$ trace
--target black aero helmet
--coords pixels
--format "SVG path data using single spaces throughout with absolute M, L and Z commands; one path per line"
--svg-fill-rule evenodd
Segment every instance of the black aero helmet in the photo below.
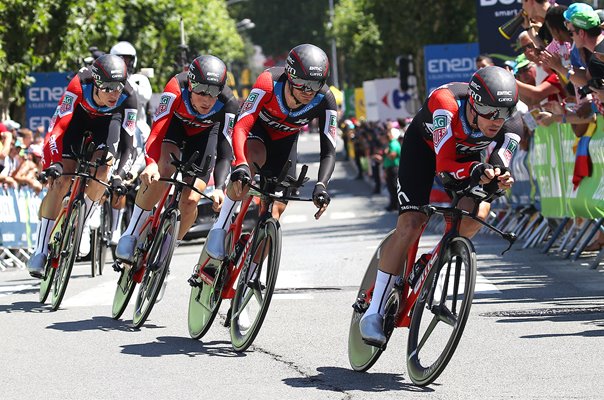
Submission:
M 189 90 L 194 93 L 201 94 L 206 94 L 216 98 L 224 87 L 227 77 L 227 69 L 225 63 L 217 57 L 210 55 L 203 55 L 194 59 L 189 68 L 188 77 Z
M 294 88 L 309 91 L 318 91 L 325 83 L 329 75 L 329 61 L 325 52 L 315 45 L 309 44 L 302 44 L 291 49 L 286 60 L 286 66 L 285 68 L 288 80 Z
M 488 119 L 507 119 L 513 115 L 518 99 L 518 86 L 515 78 L 512 73 L 498 66 L 489 66 L 478 70 L 471 77 L 468 87 L 468 95 L 470 104 L 475 111 L 481 116 Z
M 109 92 L 124 89 L 128 74 L 127 67 L 123 59 L 117 55 L 105 54 L 96 59 L 92 64 L 90 68 L 94 83 L 96 87 L 104 91 Z

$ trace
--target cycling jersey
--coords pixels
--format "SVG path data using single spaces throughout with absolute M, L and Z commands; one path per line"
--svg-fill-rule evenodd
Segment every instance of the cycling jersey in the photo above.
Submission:
M 519 112 L 506 121 L 495 137 L 489 138 L 480 131 L 472 129 L 466 117 L 467 83 L 453 83 L 441 87 L 432 92 L 409 126 L 404 137 L 400 156 L 398 194 L 400 213 L 411 210 L 416 211 L 422 206 L 428 204 L 435 173 L 446 172 L 459 180 L 468 179 L 473 166 L 483 160 L 483 150 L 491 150 L 488 160 L 491 164 L 508 167 L 520 140 L 519 132 L 524 130 Z
M 518 145 L 520 139 L 518 134 L 523 129 L 521 120 L 517 118 L 508 119 L 494 138 L 487 137 L 479 130 L 472 130 L 466 116 L 465 110 L 467 99 L 468 83 L 452 83 L 440 87 L 432 92 L 410 124 L 408 131 L 419 131 L 428 145 L 433 149 L 436 155 L 436 172 L 448 172 L 459 180 L 468 178 L 474 163 L 461 160 L 470 155 L 479 153 L 488 147 L 493 142 L 497 142 L 493 152 L 495 158 L 494 163 L 500 165 L 508 166 L 512 156 Z
M 69 157 L 72 148 L 78 148 L 84 131 L 89 130 L 93 132 L 93 140 L 99 148 L 106 147 L 114 159 L 121 159 L 115 173 L 123 175 L 126 168 L 131 164 L 134 151 L 132 139 L 136 128 L 137 112 L 137 99 L 131 87 L 127 82 L 115 106 L 111 107 L 97 105 L 93 99 L 94 85 L 91 73 L 88 68 L 82 68 L 70 82 L 57 107 L 49 127 L 49 133 L 46 137 L 44 147 L 44 168 L 48 168 L 53 163 L 60 162 L 64 157 Z M 119 145 L 121 139 L 127 142 Z
M 241 107 L 240 115 L 234 128 L 233 139 L 233 147 L 235 155 L 235 165 L 239 165 L 247 162 L 244 149 L 245 141 L 256 123 L 266 133 L 273 142 L 293 135 L 297 136 L 302 128 L 315 118 L 319 118 L 320 140 L 320 163 L 318 181 L 327 184 L 335 166 L 335 154 L 337 123 L 337 106 L 333 94 L 326 85 L 319 90 L 311 102 L 292 110 L 286 104 L 284 91 L 287 78 L 283 67 L 274 67 L 266 70 L 259 76 L 246 100 Z M 272 156 L 268 153 L 267 160 Z
M 216 164 L 214 171 L 214 180 L 217 187 L 222 188 L 230 169 L 230 162 L 232 158 L 232 134 L 234 122 L 238 111 L 238 103 L 229 87 L 225 86 L 212 109 L 206 114 L 198 114 L 191 104 L 186 71 L 175 76 L 168 82 L 161 97 L 153 119 L 153 123 L 150 135 L 146 145 L 146 159 L 147 165 L 158 162 L 161 154 L 161 145 L 170 129 L 182 129 L 189 142 L 197 139 L 193 137 L 201 134 L 218 136 Z M 179 133 L 178 136 L 184 136 Z M 198 162 L 202 162 L 201 158 Z

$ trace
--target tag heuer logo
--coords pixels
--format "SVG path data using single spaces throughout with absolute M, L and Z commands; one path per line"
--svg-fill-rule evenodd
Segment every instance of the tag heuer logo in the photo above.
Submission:
M 437 115 L 439 116 L 434 117 L 433 122 L 433 128 L 436 129 L 443 128 L 447 126 L 448 117 L 441 115 Z

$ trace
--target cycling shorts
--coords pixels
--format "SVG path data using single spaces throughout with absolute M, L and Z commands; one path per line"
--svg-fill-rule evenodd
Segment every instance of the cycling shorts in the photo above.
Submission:
M 76 107 L 72 118 L 62 138 L 63 146 L 63 152 L 62 157 L 65 159 L 75 159 L 75 153 L 80 151 L 82 142 L 84 138 L 84 132 L 89 131 L 92 133 L 91 141 L 95 143 L 97 150 L 105 148 L 107 144 L 109 125 L 111 121 L 111 116 L 91 118 L 87 112 L 80 107 Z
M 261 124 L 257 122 L 252 128 L 247 138 L 248 141 L 253 140 L 258 140 L 264 144 L 266 151 L 266 163 L 261 167 L 261 172 L 269 177 L 276 177 L 280 174 L 289 159 L 292 163 L 287 173 L 293 177 L 296 177 L 297 151 L 297 146 L 298 134 L 293 134 L 277 140 L 272 140 L 267 131 L 263 128 Z
M 209 128 L 193 136 L 187 136 L 185 130 L 183 123 L 180 119 L 173 117 L 167 130 L 163 142 L 166 143 L 171 143 L 177 146 L 181 151 L 181 159 L 185 161 L 189 160 L 192 155 L 198 150 L 199 156 L 194 164 L 203 168 L 209 154 L 211 157 L 210 167 L 204 176 L 198 178 L 202 180 L 207 184 L 211 173 L 215 165 L 216 155 L 217 135 Z

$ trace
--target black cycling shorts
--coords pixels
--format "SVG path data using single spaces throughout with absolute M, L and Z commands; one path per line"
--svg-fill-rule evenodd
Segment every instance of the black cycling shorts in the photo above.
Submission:
M 434 151 L 426 142 L 423 138 L 421 131 L 415 129 L 411 126 L 406 132 L 402 143 L 401 150 L 398 177 L 397 191 L 399 206 L 399 214 L 409 211 L 419 211 L 421 206 L 429 204 L 430 194 L 432 189 L 436 171 L 436 155 Z M 476 153 L 458 160 L 461 162 L 480 161 L 480 153 Z
M 177 146 L 182 151 L 181 160 L 188 161 L 195 151 L 199 151 L 199 156 L 194 164 L 202 168 L 206 162 L 208 155 L 211 157 L 210 167 L 204 176 L 199 178 L 207 184 L 211 173 L 214 167 L 216 159 L 217 131 L 217 124 L 199 133 L 192 136 L 187 136 L 183 123 L 179 118 L 173 116 L 164 138 L 163 142 L 171 143 Z
M 74 113 L 64 134 L 62 139 L 63 147 L 63 152 L 62 157 L 65 159 L 75 159 L 75 153 L 80 151 L 82 142 L 84 138 L 84 132 L 89 131 L 93 134 L 91 139 L 95 144 L 97 149 L 102 149 L 107 146 L 107 142 L 109 126 L 112 117 L 110 115 L 94 118 L 90 118 L 89 114 L 81 107 L 76 107 Z
M 278 177 L 289 159 L 292 163 L 288 171 L 289 176 L 296 177 L 297 149 L 298 134 L 293 134 L 278 140 L 272 140 L 269 135 L 260 123 L 256 123 L 252 128 L 246 140 L 259 140 L 264 144 L 266 151 L 266 162 L 261 168 L 261 172 L 269 177 Z

